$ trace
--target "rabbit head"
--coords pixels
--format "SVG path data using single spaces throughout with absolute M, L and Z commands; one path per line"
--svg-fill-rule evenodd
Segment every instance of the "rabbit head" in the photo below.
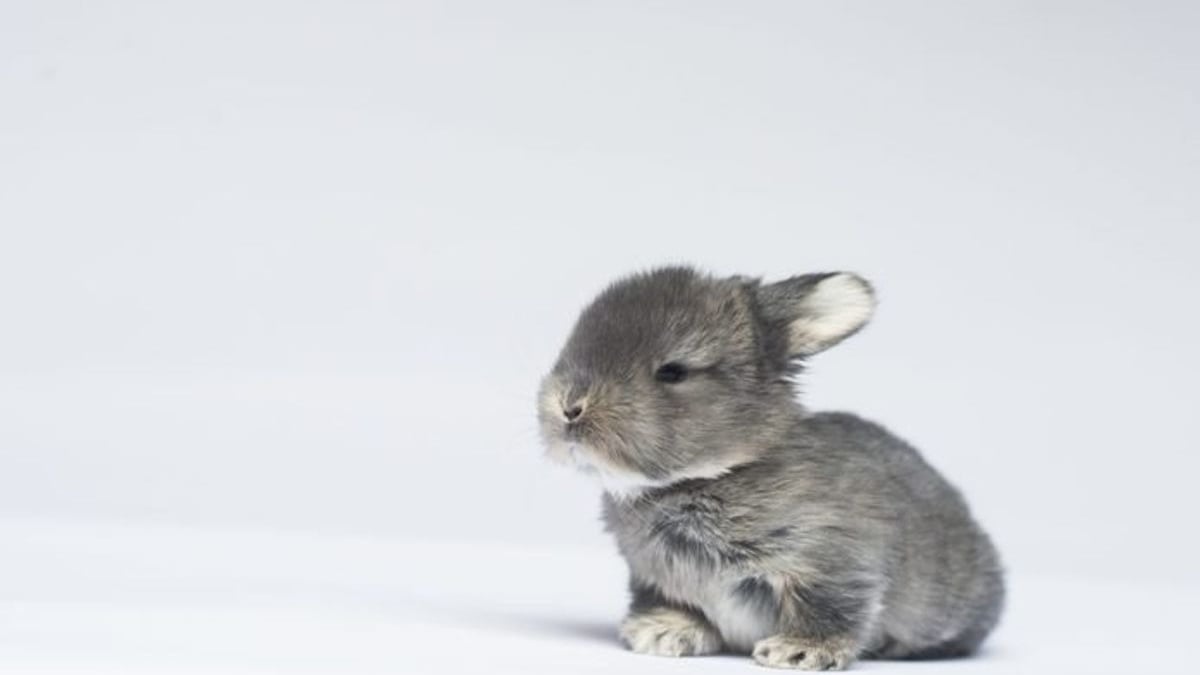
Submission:
M 755 458 L 762 449 L 784 434 L 801 409 L 795 401 L 793 379 L 804 359 L 827 348 L 860 329 L 869 319 L 876 303 L 870 284 L 850 273 L 807 274 L 768 284 L 746 277 L 715 278 L 686 267 L 667 267 L 629 276 L 609 286 L 584 309 L 550 373 L 542 381 L 539 396 L 539 425 L 549 456 L 598 477 L 611 494 L 623 496 L 686 479 L 714 477 Z

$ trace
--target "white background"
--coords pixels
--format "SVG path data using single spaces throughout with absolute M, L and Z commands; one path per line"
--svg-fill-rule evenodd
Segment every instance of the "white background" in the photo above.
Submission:
M 104 659 L 54 638 L 73 620 L 80 636 L 97 623 L 37 603 L 75 601 L 103 585 L 113 613 L 146 579 L 113 562 L 131 585 L 124 596 L 101 560 L 162 560 L 161 572 L 203 549 L 217 568 L 244 557 L 244 537 L 289 543 L 258 550 L 285 569 L 319 540 L 385 547 L 397 564 L 366 578 L 443 598 L 414 576 L 414 559 L 465 556 L 473 579 L 494 575 L 505 555 L 544 561 L 594 550 L 606 582 L 545 562 L 512 563 L 529 579 L 553 578 L 610 606 L 555 610 L 546 620 L 585 610 L 601 625 L 621 610 L 620 566 L 597 523 L 597 488 L 542 459 L 534 424 L 534 391 L 582 304 L 613 277 L 654 264 L 688 261 L 712 271 L 778 277 L 814 270 L 853 269 L 875 281 L 883 302 L 870 328 L 816 360 L 803 386 L 810 407 L 850 409 L 883 422 L 914 443 L 965 492 L 1017 579 L 1084 579 L 1106 587 L 1195 589 L 1200 580 L 1195 481 L 1200 272 L 1200 11 L 1190 2 L 274 2 L 48 2 L 0 4 L 0 511 L 12 569 L 0 579 L 0 595 L 29 605 L 5 625 L 45 625 L 25 646 L 26 667 L 49 667 L 68 656 L 86 670 Z M 201 565 L 154 586 L 167 599 L 215 569 Z M 146 626 L 171 624 L 132 613 L 130 654 L 156 641 Z M 257 666 L 235 651 L 214 662 L 225 672 Z M 166 650 L 162 663 L 184 667 L 193 652 Z M 1003 653 L 1022 654 L 1020 639 L 1008 638 Z

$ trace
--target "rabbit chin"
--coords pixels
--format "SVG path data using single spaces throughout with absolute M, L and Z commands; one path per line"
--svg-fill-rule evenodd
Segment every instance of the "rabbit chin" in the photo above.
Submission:
M 716 478 L 728 472 L 734 466 L 711 463 L 692 467 L 673 475 L 657 479 L 653 479 L 636 472 L 612 466 L 597 460 L 595 454 L 580 443 L 569 443 L 564 447 L 568 463 L 587 475 L 591 476 L 599 482 L 606 493 L 619 500 L 635 498 L 647 490 L 666 486 L 683 480 Z

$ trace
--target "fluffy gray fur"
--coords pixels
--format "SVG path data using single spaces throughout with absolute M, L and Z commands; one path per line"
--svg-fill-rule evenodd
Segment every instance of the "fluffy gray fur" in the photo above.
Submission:
M 859 330 L 874 309 L 874 295 L 869 283 L 849 273 L 802 275 L 768 285 L 747 277 L 715 278 L 681 266 L 632 275 L 611 285 L 585 309 L 540 392 L 539 422 L 549 456 L 598 477 L 605 486 L 604 518 L 630 568 L 631 608 L 619 631 L 624 642 L 637 652 L 681 656 L 726 650 L 748 652 L 762 665 L 808 669 L 843 669 L 859 657 L 930 658 L 967 655 L 976 649 L 996 624 L 1003 604 L 1004 586 L 997 553 L 958 493 L 908 444 L 876 424 L 846 413 L 810 413 L 797 402 L 794 384 L 803 360 Z

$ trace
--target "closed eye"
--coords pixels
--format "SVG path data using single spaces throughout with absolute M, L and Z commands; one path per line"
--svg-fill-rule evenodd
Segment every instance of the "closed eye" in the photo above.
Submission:
M 655 379 L 660 382 L 671 384 L 679 383 L 686 379 L 689 373 L 687 367 L 680 363 L 676 362 L 669 362 L 659 367 L 655 372 Z

